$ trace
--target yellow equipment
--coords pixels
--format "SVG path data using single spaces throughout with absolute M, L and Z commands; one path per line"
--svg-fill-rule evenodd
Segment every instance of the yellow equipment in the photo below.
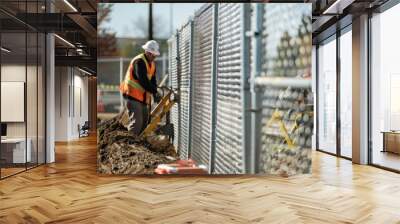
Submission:
M 266 126 L 268 127 L 273 124 L 271 123 L 278 122 L 279 124 L 279 126 L 280 130 L 284 137 L 289 148 L 292 149 L 294 146 L 293 142 L 289 135 L 288 131 L 284 123 L 282 117 L 283 119 L 282 113 L 277 108 L 273 113 L 270 119 L 267 123 Z
M 297 112 L 296 111 L 294 124 L 293 126 L 289 132 L 283 120 L 283 112 L 282 112 L 277 109 L 273 112 L 273 113 L 271 117 L 266 124 L 266 127 L 270 127 L 273 123 L 277 122 L 279 124 L 279 128 L 281 133 L 287 144 L 289 149 L 293 149 L 295 146 L 295 145 L 291 137 L 290 138 L 290 134 L 294 133 L 299 126 L 298 120 L 301 118 L 303 113 Z
M 140 135 L 139 137 L 144 138 L 156 130 L 163 117 L 168 113 L 174 104 L 178 101 L 178 97 L 176 93 L 174 91 L 169 88 L 165 87 L 160 87 L 163 91 L 163 93 L 166 92 L 156 107 L 151 111 L 150 118 L 151 121 Z

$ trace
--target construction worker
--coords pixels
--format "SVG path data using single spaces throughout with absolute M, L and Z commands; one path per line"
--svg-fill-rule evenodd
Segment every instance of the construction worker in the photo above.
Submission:
M 145 128 L 149 121 L 149 109 L 151 102 L 151 95 L 153 95 L 155 102 L 159 102 L 161 97 L 157 90 L 156 73 L 155 58 L 160 55 L 159 50 L 159 46 L 157 42 L 153 40 L 150 40 L 143 45 L 144 53 L 140 54 L 132 59 L 126 72 L 125 78 L 120 86 L 120 90 L 125 100 L 125 104 L 128 111 L 129 117 L 128 131 L 134 132 L 132 134 L 139 135 Z

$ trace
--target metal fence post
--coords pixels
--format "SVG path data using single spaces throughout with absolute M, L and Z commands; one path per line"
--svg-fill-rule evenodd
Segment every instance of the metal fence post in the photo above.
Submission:
M 167 62 L 166 58 L 167 60 L 167 56 L 164 52 L 163 54 L 162 59 L 162 73 L 161 77 L 164 77 L 165 76 L 167 72 L 166 73 L 167 69 Z
M 212 64 L 211 91 L 212 107 L 211 105 L 212 110 L 211 119 L 211 138 L 210 157 L 209 172 L 211 175 L 214 171 L 215 165 L 215 159 L 216 137 L 216 122 L 217 100 L 217 53 L 218 31 L 218 3 L 214 3 L 213 8 L 213 27 L 212 54 Z
M 119 59 L 119 68 L 120 82 L 122 82 L 124 78 L 123 75 L 123 59 L 121 56 Z M 123 101 L 123 97 L 121 93 L 120 96 L 120 110 L 121 112 L 124 108 Z
M 177 76 L 177 90 L 178 96 L 181 96 L 180 85 L 181 87 L 181 66 L 179 46 L 179 30 L 177 30 L 176 33 L 176 58 Z M 177 147 L 178 147 L 177 151 L 178 151 L 180 155 L 181 150 L 181 104 L 179 101 L 177 105 L 178 109 L 178 133 L 174 133 L 174 137 L 178 137 L 178 142 Z
M 260 152 L 261 126 L 261 104 L 260 89 L 257 88 L 255 84 L 255 78 L 259 76 L 261 72 L 262 58 L 262 41 L 261 43 L 262 34 L 261 36 L 264 10 L 264 5 L 256 2 L 255 7 L 254 18 L 252 29 L 252 41 L 253 49 L 252 56 L 253 56 L 251 77 L 250 81 L 251 93 L 251 113 L 252 111 L 251 118 L 251 165 L 250 172 L 254 174 L 259 172 L 259 168 L 260 158 L 259 160 Z
M 188 123 L 189 121 L 188 128 L 188 158 L 191 158 L 191 152 L 192 132 L 192 97 L 193 85 L 192 87 L 193 81 L 192 83 L 193 77 L 193 68 L 194 42 L 194 22 L 192 19 L 190 22 L 190 46 L 189 67 L 189 91 L 188 95 L 189 100 L 188 117 Z
M 250 74 L 250 39 L 246 32 L 249 30 L 250 24 L 250 3 L 244 3 L 241 7 L 241 61 L 241 81 L 242 89 L 241 94 L 243 103 L 242 106 L 242 112 L 243 116 L 242 121 L 242 132 L 243 140 L 242 144 L 243 150 L 243 173 L 249 173 L 250 169 L 251 161 L 251 143 L 250 139 L 251 135 L 251 119 L 250 108 L 251 104 L 250 85 L 249 80 Z

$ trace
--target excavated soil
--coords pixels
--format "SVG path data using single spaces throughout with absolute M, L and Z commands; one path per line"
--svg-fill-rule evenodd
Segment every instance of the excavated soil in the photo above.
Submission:
M 126 121 L 126 112 L 123 112 L 112 119 L 101 122 L 98 127 L 98 172 L 106 174 L 131 174 L 135 175 L 148 174 L 154 174 L 154 169 L 160 164 L 171 163 L 178 159 L 178 156 L 173 146 L 165 136 L 152 136 L 142 140 L 128 132 L 124 125 Z

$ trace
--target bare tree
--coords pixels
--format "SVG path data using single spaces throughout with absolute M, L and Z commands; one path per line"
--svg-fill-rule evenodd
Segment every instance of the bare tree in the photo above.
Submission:
M 99 5 L 98 3 L 98 14 L 97 19 L 98 31 L 98 39 L 97 37 L 98 45 L 98 56 L 114 56 L 118 55 L 117 45 L 116 42 L 115 33 L 110 31 L 109 29 L 103 27 L 105 23 L 109 21 L 110 19 L 110 14 L 112 10 L 113 4 L 104 4 L 100 3 Z
M 148 33 L 149 33 L 148 28 L 148 18 L 141 16 L 142 17 L 138 17 L 133 21 L 133 25 L 135 32 L 138 32 L 134 35 L 137 37 L 149 38 Z M 166 33 L 166 28 L 167 28 L 164 21 L 166 21 L 161 17 L 163 16 L 156 15 L 154 16 L 153 17 L 153 38 L 160 38 L 165 37 Z
M 110 17 L 109 16 L 112 10 L 112 8 L 114 4 L 104 4 L 100 3 L 98 6 L 98 10 L 97 19 L 98 26 L 101 30 L 103 28 L 100 26 L 104 24 L 104 22 L 108 22 L 110 21 Z

